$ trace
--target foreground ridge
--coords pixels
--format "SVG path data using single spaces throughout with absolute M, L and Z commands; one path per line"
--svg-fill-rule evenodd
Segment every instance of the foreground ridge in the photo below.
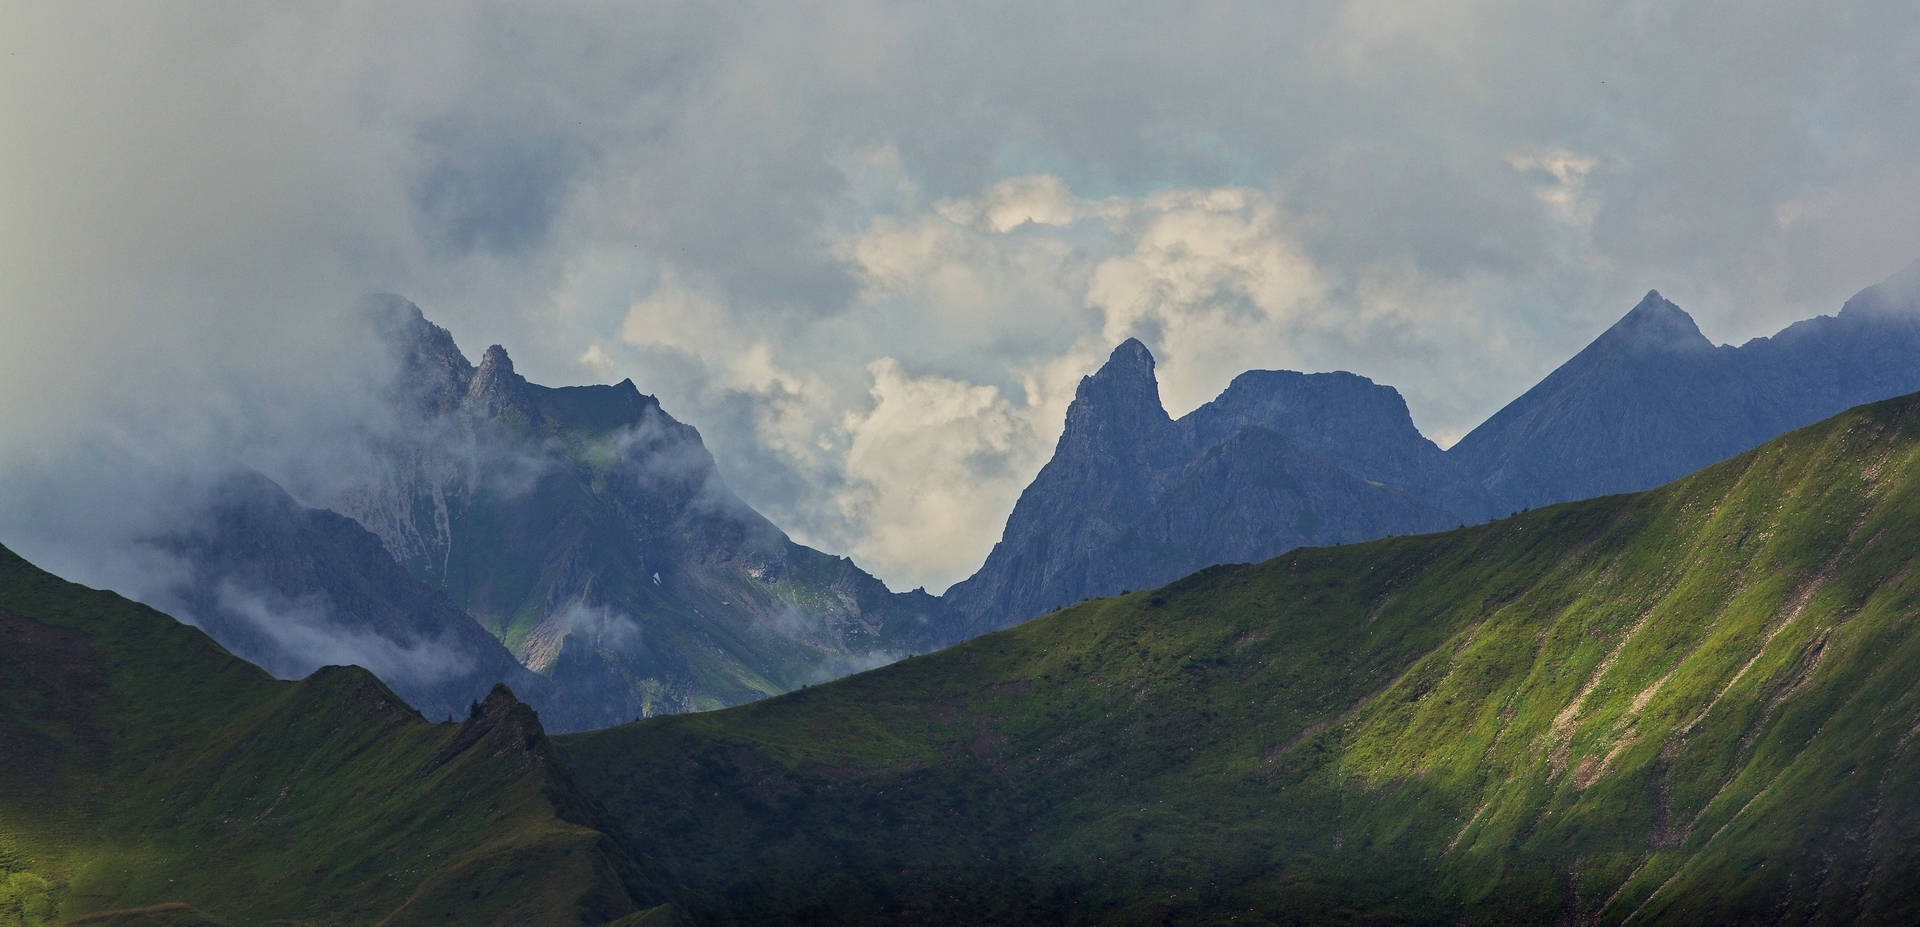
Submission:
M 499 685 L 459 724 L 429 724 L 369 672 L 355 667 L 324 667 L 299 682 L 281 682 L 224 651 L 203 633 L 141 605 L 58 580 L 0 547 L 0 902 L 0 924 L 80 923 L 114 927 L 284 923 L 601 925 L 671 904 L 672 885 L 646 858 L 630 852 L 560 763 L 532 710 Z

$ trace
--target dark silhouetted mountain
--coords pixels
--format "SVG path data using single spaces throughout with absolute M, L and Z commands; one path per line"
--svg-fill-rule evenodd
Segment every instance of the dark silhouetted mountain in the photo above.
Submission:
M 1138 340 L 1120 345 L 1101 369 L 1081 382 L 1053 457 L 1019 499 L 1001 539 L 977 574 L 949 589 L 945 597 L 973 634 L 1001 627 L 1085 598 L 1156 585 L 1211 564 L 1265 559 L 1297 546 L 1336 544 L 1447 528 L 1491 514 L 1492 501 L 1415 429 L 1398 392 L 1349 373 L 1313 374 L 1261 370 L 1242 374 L 1218 398 L 1174 422 L 1160 403 L 1152 356 Z
M 1758 338 L 1738 347 L 1712 345 L 1683 310 L 1654 292 L 1584 350 L 1466 436 L 1447 455 L 1512 509 L 1653 487 L 1855 405 L 1920 390 L 1920 262 L 1900 274 L 1853 297 L 1838 314 L 1799 322 L 1768 338 Z
M 212 504 L 198 524 L 154 542 L 183 562 L 186 574 L 152 603 L 192 622 L 232 652 L 283 679 L 301 679 L 324 665 L 353 664 L 372 670 L 401 697 L 432 720 L 462 715 L 497 683 L 506 682 L 565 730 L 570 728 L 568 707 L 555 702 L 551 683 L 521 666 L 504 646 L 441 593 L 410 574 L 392 559 L 378 538 L 351 519 L 331 511 L 306 508 L 265 477 L 249 473 L 229 480 L 215 490 Z
M 613 386 L 546 388 L 520 377 L 502 346 L 489 347 L 476 369 L 448 336 L 405 300 L 386 298 L 375 309 L 402 364 L 394 398 L 411 424 L 384 444 L 383 458 L 361 484 L 321 501 L 368 527 L 412 574 L 440 589 L 509 647 L 524 665 L 550 679 L 568 712 L 560 730 L 630 721 L 638 716 L 735 704 L 873 666 L 950 641 L 951 625 L 941 601 L 923 592 L 895 594 L 850 561 L 798 545 L 726 488 L 696 430 L 675 420 L 629 380 Z

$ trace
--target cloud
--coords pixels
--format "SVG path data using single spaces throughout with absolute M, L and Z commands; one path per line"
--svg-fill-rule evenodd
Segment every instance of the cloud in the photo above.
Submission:
M 1536 187 L 1535 196 L 1564 220 L 1575 225 L 1585 226 L 1591 223 L 1597 205 L 1587 194 L 1587 177 L 1599 164 L 1598 159 L 1579 155 L 1564 148 L 1556 147 L 1508 154 L 1507 163 L 1519 172 L 1542 171 L 1551 177 L 1553 182 Z
M 570 639 L 625 657 L 635 657 L 644 650 L 644 630 L 632 616 L 617 608 L 603 605 L 590 605 L 576 598 L 553 611 L 530 632 L 516 655 L 524 665 L 536 672 L 546 672 L 559 657 L 562 648 Z
M 1281 341 L 1302 325 L 1314 325 L 1313 314 L 1344 313 L 1324 301 L 1326 286 L 1313 263 L 1302 255 L 1281 223 L 1277 205 L 1255 191 L 1227 188 L 1157 194 L 1127 212 L 1143 216 L 1132 230 L 1132 251 L 1102 262 L 1094 271 L 1085 300 L 1103 311 L 1102 341 L 1112 343 L 1143 334 L 1166 355 L 1161 374 L 1163 397 L 1179 414 L 1211 398 L 1222 388 L 1221 373 L 1271 362 L 1285 355 L 1247 343 L 1249 333 L 1259 342 Z M 1337 328 L 1346 318 L 1321 321 L 1325 328 Z
M 260 646 L 245 655 L 281 679 L 299 679 L 326 665 L 358 665 L 396 686 L 426 688 L 471 673 L 476 667 L 472 656 L 453 639 L 432 639 L 401 643 L 390 636 L 354 628 L 337 620 L 326 597 L 310 595 L 293 598 L 247 588 L 229 581 L 219 583 L 213 606 L 223 624 L 244 626 L 227 630 L 223 635 L 258 642 Z M 163 596 L 152 601 L 190 623 L 198 623 L 212 616 L 197 616 L 183 607 L 170 607 Z
M 935 204 L 935 211 L 952 222 L 980 227 L 990 231 L 1003 234 L 1028 223 L 1045 226 L 1064 226 L 1092 214 L 1087 203 L 1076 198 L 1061 179 L 1050 174 L 1015 176 L 998 182 L 976 197 L 943 199 Z
M 1401 388 L 1419 424 L 1444 441 L 1465 431 L 1595 335 L 1653 286 L 1695 314 L 1710 337 L 1734 342 L 1824 310 L 1920 255 L 1920 80 L 1907 65 L 1920 22 L 1893 0 L 1755 11 L 1729 2 L 1423 5 L 1377 0 L 1084 7 L 988 1 L 963 6 L 658 2 L 624 8 L 345 2 L 179 8 L 76 4 L 0 8 L 0 404 L 0 488 L 10 497 L 48 473 L 73 484 L 55 496 L 84 506 L 99 450 L 176 478 L 241 462 L 269 473 L 350 471 L 381 369 L 342 315 L 367 291 L 404 293 L 469 345 L 508 344 L 522 373 L 551 384 L 631 378 L 702 432 L 738 492 L 801 539 L 875 560 L 896 584 L 964 574 L 983 555 L 1019 471 L 1045 456 L 1074 383 L 1125 333 L 1153 345 L 1175 410 L 1204 400 L 1241 366 L 1349 369 Z M 82 551 L 88 544 L 16 501 L 0 510 L 0 542 Z M 972 464 L 943 471 L 942 503 L 910 501 L 917 440 L 944 442 Z M 158 478 L 101 482 L 131 495 L 166 492 Z
M 1141 197 L 1080 198 L 1057 176 L 1008 177 L 971 196 L 944 197 L 920 209 L 877 218 L 835 245 L 863 285 L 835 331 L 883 329 L 898 314 L 913 312 L 920 330 L 940 332 L 939 350 L 870 362 L 864 407 L 823 377 L 807 385 L 813 401 L 787 407 L 780 433 L 763 436 L 762 446 L 782 447 L 794 437 L 826 431 L 818 416 L 842 408 L 836 435 L 809 452 L 808 466 L 832 475 L 837 511 L 789 511 L 784 524 L 833 540 L 893 583 L 941 589 L 971 572 L 998 537 L 1006 513 L 1047 457 L 1079 378 L 1093 370 L 1117 341 L 1140 336 L 1156 351 L 1164 399 L 1176 416 L 1215 396 L 1235 374 L 1250 367 L 1393 362 L 1400 369 L 1416 368 L 1464 332 L 1477 339 L 1503 328 L 1497 316 L 1477 311 L 1472 299 L 1398 267 L 1371 267 L 1346 278 L 1306 256 L 1293 218 L 1270 193 L 1241 187 L 1160 190 Z M 707 366 L 744 392 L 760 388 L 740 365 L 771 350 L 769 341 Z M 1021 353 L 989 353 L 1021 329 Z
M 848 483 L 837 495 L 841 511 L 859 539 L 852 552 L 857 561 L 900 584 L 941 588 L 954 581 L 956 569 L 999 533 L 1004 514 L 1042 462 L 1044 445 L 1029 409 L 1013 405 L 991 385 L 976 385 L 937 376 L 909 377 L 896 359 L 884 358 L 871 364 L 873 409 L 846 414 L 842 427 L 851 438 L 844 465 Z

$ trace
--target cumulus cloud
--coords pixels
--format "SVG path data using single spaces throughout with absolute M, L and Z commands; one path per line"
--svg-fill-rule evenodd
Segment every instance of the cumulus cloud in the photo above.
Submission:
M 1280 224 L 1276 205 L 1254 191 L 1230 188 L 1156 195 L 1128 213 L 1148 213 L 1134 232 L 1131 252 L 1102 262 L 1095 270 L 1085 300 L 1103 311 L 1102 341 L 1113 343 L 1143 333 L 1167 355 L 1161 395 L 1180 412 L 1204 402 L 1221 388 L 1220 373 L 1279 359 L 1273 350 L 1261 351 L 1246 342 L 1249 333 L 1262 342 L 1283 339 L 1316 311 L 1326 312 L 1325 285 L 1313 263 L 1300 254 Z
M 1017 407 L 991 385 L 975 385 L 939 376 L 909 377 L 896 359 L 884 358 L 871 364 L 873 409 L 847 413 L 841 427 L 851 438 L 845 461 L 847 484 L 836 496 L 842 512 L 859 539 L 851 553 L 869 569 L 914 586 L 933 585 L 937 590 L 952 582 L 956 565 L 977 554 L 983 542 L 996 539 L 1004 514 L 1041 462 L 1044 445 L 1029 409 Z
M 1349 369 L 1401 388 L 1419 424 L 1445 444 L 1526 387 L 1657 285 L 1720 340 L 1739 340 L 1825 310 L 1920 255 L 1920 80 L 1907 64 L 1920 22 L 1892 0 L 1765 11 L 1731 3 L 1419 4 L 1388 0 L 1080 6 L 985 1 L 962 6 L 658 2 L 620 8 L 343 2 L 190 8 L 8 4 L 0 15 L 0 328 L 0 490 L 64 473 L 79 501 L 101 447 L 148 470 L 346 468 L 381 371 L 341 315 L 369 290 L 407 294 L 469 346 L 503 342 L 536 382 L 635 381 L 701 430 L 738 492 L 804 540 L 875 561 L 895 585 L 958 578 L 979 561 L 1021 478 L 1049 450 L 1072 387 L 1124 334 L 1154 347 L 1175 411 L 1202 401 L 1244 366 Z M 53 550 L 65 520 L 11 501 L 0 514 L 0 540 Z M 920 440 L 948 449 L 940 486 L 917 502 L 910 474 L 933 465 Z M 166 482 L 118 480 L 133 495 Z

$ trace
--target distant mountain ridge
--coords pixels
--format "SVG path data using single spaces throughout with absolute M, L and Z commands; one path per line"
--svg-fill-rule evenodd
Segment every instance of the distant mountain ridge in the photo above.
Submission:
M 1239 376 L 1219 397 L 1175 422 L 1160 403 L 1152 355 L 1139 340 L 1128 339 L 1077 391 L 1055 454 L 1017 502 L 1002 539 L 976 574 L 946 591 L 945 598 L 976 634 L 1086 599 L 1160 584 L 1214 563 L 1265 559 L 1296 546 L 1339 544 L 1391 535 L 1434 531 L 1484 519 L 1496 506 L 1482 489 L 1456 472 L 1441 450 L 1418 433 L 1398 392 L 1355 375 L 1254 371 Z
M 1655 292 L 1573 358 L 1460 440 L 1447 454 L 1513 509 L 1651 488 L 1852 406 L 1920 390 L 1920 261 L 1898 274 L 1853 296 L 1837 314 L 1797 322 L 1771 337 L 1757 338 L 1737 347 L 1712 344 L 1684 311 Z
M 382 443 L 378 463 L 360 483 L 319 501 L 365 525 L 412 574 L 441 590 L 510 648 L 521 663 L 552 680 L 558 702 L 572 707 L 563 730 L 617 723 L 646 715 L 736 704 L 924 651 L 951 639 L 944 604 L 923 592 L 896 594 L 851 562 L 797 544 L 728 490 L 695 429 L 675 420 L 628 379 L 617 385 L 548 388 L 519 376 L 503 346 L 490 346 L 477 368 L 460 353 L 451 336 L 404 299 L 386 297 L 371 309 L 400 361 L 393 399 L 419 425 Z
M 1655 487 L 1853 406 L 1920 390 L 1920 261 L 1852 298 L 1837 316 L 1807 320 L 1739 347 L 1713 345 L 1685 311 L 1653 291 L 1591 344 L 1445 452 L 1418 433 L 1397 391 L 1353 374 L 1249 370 L 1212 401 L 1175 422 L 1160 405 L 1150 351 L 1131 338 L 1077 392 L 1054 456 L 1022 495 L 983 567 L 944 594 L 972 634 L 997 628 L 1091 597 L 1160 584 L 1214 563 L 1256 562 L 1296 546 L 1334 544 L 1455 527 L 1546 504 Z
M 1440 530 L 1558 501 L 1650 488 L 1852 405 L 1920 389 L 1920 261 L 1849 300 L 1838 315 L 1807 320 L 1738 347 L 1712 345 L 1684 311 L 1655 292 L 1548 377 L 1445 452 L 1419 434 L 1395 389 L 1349 373 L 1243 372 L 1214 400 L 1175 421 L 1160 403 L 1151 352 L 1131 338 L 1079 386 L 1053 457 L 1023 494 L 982 568 L 937 599 L 920 591 L 897 595 L 852 563 L 796 544 L 727 489 L 695 429 L 675 420 L 628 380 L 616 385 L 551 388 L 527 382 L 498 344 L 470 363 L 447 333 L 398 296 L 376 299 L 372 313 L 398 363 L 390 399 L 406 426 L 387 438 L 361 480 L 313 501 L 358 521 L 440 606 L 388 579 L 322 582 L 319 551 L 358 564 L 338 529 L 303 515 L 316 558 L 234 538 L 295 530 L 291 508 L 266 504 L 279 526 L 215 517 L 239 535 L 175 538 L 197 565 L 173 603 L 236 649 L 287 675 L 314 664 L 242 619 L 264 609 L 299 618 L 301 602 L 367 600 L 368 582 L 391 589 L 392 601 L 362 609 L 389 618 L 348 621 L 400 652 L 418 651 L 427 627 L 449 627 L 445 603 L 473 617 L 505 650 L 455 632 L 473 666 L 453 672 L 427 658 L 382 673 L 407 699 L 437 714 L 483 688 L 489 673 L 515 683 L 559 731 L 586 729 L 647 715 L 737 704 L 947 645 L 1087 598 L 1158 585 L 1215 563 L 1260 561 L 1289 549 Z

